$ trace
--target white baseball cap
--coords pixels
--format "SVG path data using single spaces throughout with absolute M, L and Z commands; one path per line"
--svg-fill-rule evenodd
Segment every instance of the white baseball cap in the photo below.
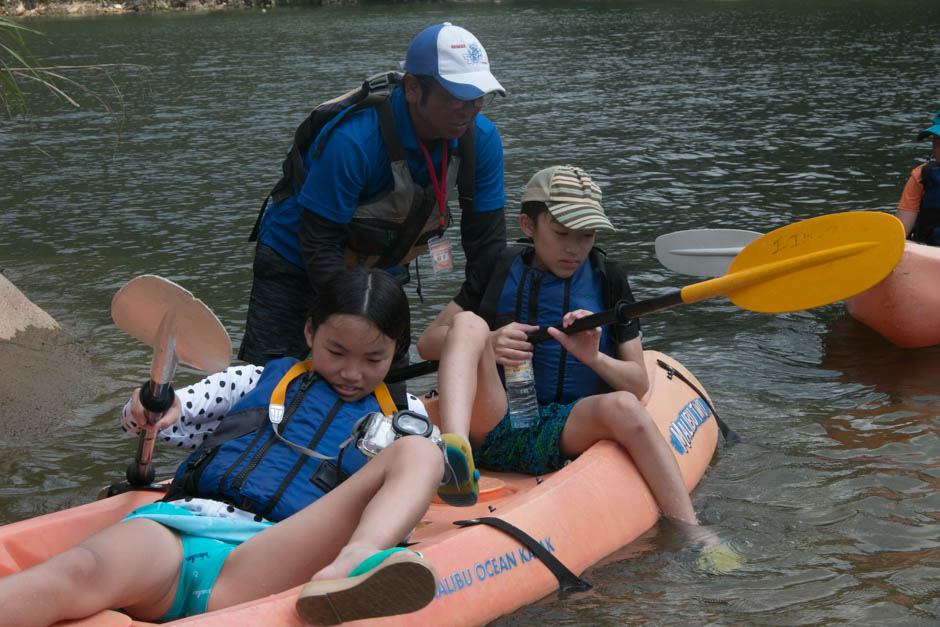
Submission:
M 446 22 L 426 28 L 420 32 L 410 44 L 402 67 L 408 74 L 433 76 L 451 95 L 462 100 L 469 100 L 494 92 L 505 97 L 505 91 L 492 74 L 485 49 L 476 37 L 466 29 Z

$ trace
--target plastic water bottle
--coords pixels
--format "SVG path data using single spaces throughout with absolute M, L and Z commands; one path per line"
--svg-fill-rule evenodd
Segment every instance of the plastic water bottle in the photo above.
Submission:
M 517 429 L 529 427 L 539 423 L 539 413 L 533 367 L 530 359 L 515 367 L 509 366 L 504 366 L 508 404 L 512 427 Z

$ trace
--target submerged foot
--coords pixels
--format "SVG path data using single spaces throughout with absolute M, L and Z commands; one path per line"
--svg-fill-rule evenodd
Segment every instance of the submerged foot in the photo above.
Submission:
M 704 572 L 710 574 L 725 574 L 735 570 L 746 563 L 746 559 L 738 553 L 726 542 L 722 541 L 721 543 L 702 547 L 697 562 L 697 567 Z
M 689 534 L 693 537 L 698 548 L 699 555 L 696 561 L 697 567 L 704 572 L 711 574 L 722 574 L 730 572 L 736 569 L 746 562 L 745 558 L 736 552 L 730 543 L 719 536 L 710 528 L 700 525 L 696 525 L 689 530 Z
M 672 521 L 681 531 L 686 546 L 691 545 L 692 550 L 697 551 L 696 567 L 703 572 L 710 574 L 723 574 L 731 572 L 746 563 L 746 559 L 735 550 L 729 541 L 723 539 L 711 528 L 704 525 L 684 523 L 680 521 Z

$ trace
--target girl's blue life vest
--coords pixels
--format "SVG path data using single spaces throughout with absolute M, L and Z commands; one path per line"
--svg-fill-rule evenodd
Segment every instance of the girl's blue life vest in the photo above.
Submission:
M 493 330 L 513 321 L 545 327 L 560 324 L 565 313 L 578 309 L 598 312 L 609 308 L 622 298 L 633 299 L 624 275 L 618 264 L 607 260 L 604 251 L 594 247 L 587 259 L 570 278 L 563 279 L 531 267 L 532 245 L 525 243 L 520 246 L 509 246 L 496 263 L 482 298 L 478 312 Z M 538 401 L 541 407 L 551 403 L 571 403 L 583 397 L 612 391 L 610 386 L 588 366 L 579 361 L 553 339 L 535 344 L 533 358 Z M 600 351 L 615 357 L 618 343 L 637 336 L 638 322 L 634 320 L 626 324 L 602 328 Z
M 921 200 L 920 207 L 910 238 L 915 241 L 940 247 L 940 165 L 932 157 L 921 168 L 921 182 L 924 187 L 925 193 Z
M 312 372 L 312 364 L 287 357 L 267 362 L 256 386 L 235 404 L 214 432 L 180 465 L 165 501 L 190 496 L 217 499 L 276 522 L 306 507 L 363 466 L 369 459 L 356 448 L 350 437 L 358 420 L 370 412 L 394 413 L 395 408 L 383 383 L 374 393 L 355 403 L 343 402 L 327 383 Z

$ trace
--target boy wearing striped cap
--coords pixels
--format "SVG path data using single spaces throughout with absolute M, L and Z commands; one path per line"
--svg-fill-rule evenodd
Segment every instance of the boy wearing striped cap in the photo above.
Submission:
M 542 169 L 530 179 L 523 194 L 519 223 L 528 239 L 521 245 L 511 245 L 470 276 L 457 294 L 418 339 L 418 351 L 424 359 L 439 360 L 440 414 L 452 476 L 437 492 L 445 502 L 456 505 L 475 504 L 478 492 L 476 465 L 493 470 L 541 474 L 556 470 L 603 438 L 616 441 L 626 449 L 648 483 L 664 515 L 692 524 L 698 523 L 675 459 L 641 401 L 649 387 L 637 320 L 567 335 L 550 327 L 551 340 L 533 345 L 527 341 L 527 333 L 561 323 L 564 328 L 583 317 L 608 308 L 619 299 L 633 300 L 625 272 L 594 245 L 596 229 L 615 230 L 603 209 L 601 190 L 582 169 L 568 165 Z M 515 366 L 532 358 L 539 408 L 539 421 L 531 427 L 512 428 L 502 376 L 503 366 Z

